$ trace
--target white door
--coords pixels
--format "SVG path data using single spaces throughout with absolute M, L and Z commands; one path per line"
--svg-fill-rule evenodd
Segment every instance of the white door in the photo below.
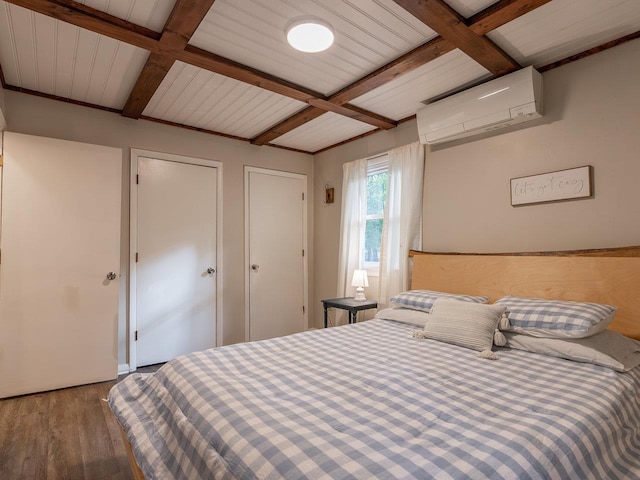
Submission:
M 245 337 L 251 341 L 286 335 L 302 331 L 307 327 L 306 295 L 306 202 L 304 197 L 306 188 L 306 176 L 249 167 L 245 167 L 246 215 L 248 294 L 248 307 Z
M 113 379 L 117 376 L 117 331 L 120 249 L 122 153 L 119 149 L 5 132 L 3 186 L 0 281 L 0 397 L 4 397 Z M 106 277 L 110 271 L 117 275 L 112 281 Z
M 179 355 L 214 347 L 216 343 L 217 221 L 217 196 L 218 168 L 153 158 L 137 157 L 138 183 L 135 190 L 137 197 L 137 257 L 135 283 L 135 310 L 137 335 L 136 352 L 136 365 L 141 366 L 164 362 Z

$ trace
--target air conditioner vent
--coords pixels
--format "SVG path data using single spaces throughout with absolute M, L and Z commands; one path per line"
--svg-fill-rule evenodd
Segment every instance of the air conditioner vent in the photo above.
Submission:
M 495 130 L 542 117 L 543 111 L 543 94 L 542 75 L 532 67 L 527 67 L 516 72 L 477 86 L 422 107 L 417 110 L 417 122 L 420 142 L 430 144 L 438 144 Z

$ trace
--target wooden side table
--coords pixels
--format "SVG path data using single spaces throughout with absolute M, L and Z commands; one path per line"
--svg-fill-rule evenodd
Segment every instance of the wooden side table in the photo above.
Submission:
M 357 323 L 357 312 L 362 310 L 373 309 L 377 308 L 377 302 L 369 300 L 359 301 L 356 300 L 352 297 L 344 297 L 346 298 L 327 299 L 321 300 L 324 308 L 324 328 L 327 328 L 328 324 L 328 308 L 336 308 L 346 310 L 349 312 L 349 323 Z

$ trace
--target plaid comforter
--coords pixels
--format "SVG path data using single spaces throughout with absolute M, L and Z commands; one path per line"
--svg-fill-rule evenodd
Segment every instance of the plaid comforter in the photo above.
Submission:
M 133 374 L 119 383 L 110 391 L 109 404 L 126 431 L 137 460 L 147 479 L 189 478 L 388 479 L 607 479 L 640 478 L 640 367 L 623 374 L 605 368 L 514 350 L 500 349 L 496 361 L 477 358 L 474 351 L 435 341 L 411 339 L 411 326 L 384 320 L 373 320 L 357 324 L 307 332 L 286 337 L 213 349 L 176 358 L 153 374 Z

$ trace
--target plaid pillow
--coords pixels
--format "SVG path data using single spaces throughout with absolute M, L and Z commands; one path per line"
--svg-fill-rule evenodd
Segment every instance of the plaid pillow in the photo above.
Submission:
M 613 319 L 617 309 L 613 306 L 601 304 L 531 298 L 523 298 L 511 296 L 505 296 L 493 304 L 506 306 L 510 326 L 507 330 L 539 337 L 556 338 L 585 338 L 604 330 Z
M 417 310 L 424 311 L 429 313 L 435 301 L 439 298 L 447 298 L 476 303 L 488 303 L 490 297 L 485 297 L 445 293 L 427 290 L 413 290 L 401 293 L 395 296 L 390 299 L 391 303 L 397 306 Z

